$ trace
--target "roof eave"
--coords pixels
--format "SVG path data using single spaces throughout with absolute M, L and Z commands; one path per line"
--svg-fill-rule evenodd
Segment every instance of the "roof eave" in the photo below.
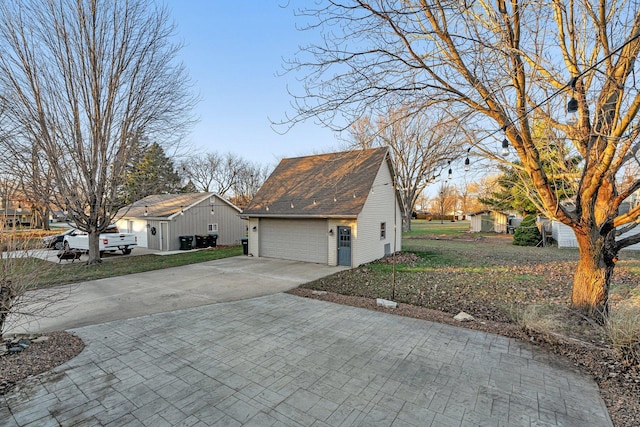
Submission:
M 241 214 L 240 217 L 244 219 L 257 218 L 272 218 L 295 219 L 357 219 L 358 215 L 356 214 L 315 214 L 311 215 L 299 214 L 254 214 L 248 213 L 250 214 Z

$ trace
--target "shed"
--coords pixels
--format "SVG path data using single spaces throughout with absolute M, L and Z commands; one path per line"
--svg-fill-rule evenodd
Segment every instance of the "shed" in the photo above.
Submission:
M 255 256 L 278 258 L 332 265 L 357 266 L 383 257 L 401 249 L 401 205 L 394 185 L 395 175 L 389 151 L 386 147 L 283 159 L 269 177 L 243 212 L 243 217 L 248 218 L 248 253 Z
M 241 210 L 237 207 L 216 193 L 185 193 L 183 194 L 164 194 L 148 196 L 129 205 L 119 210 L 116 223 L 121 230 L 137 234 L 138 240 L 138 246 L 167 251 L 181 249 L 180 236 L 205 236 L 217 234 L 217 245 L 239 245 L 246 232 L 246 223 L 239 215 Z
M 503 212 L 485 209 L 477 212 L 470 215 L 470 232 L 488 232 L 505 233 L 507 232 L 508 214 Z

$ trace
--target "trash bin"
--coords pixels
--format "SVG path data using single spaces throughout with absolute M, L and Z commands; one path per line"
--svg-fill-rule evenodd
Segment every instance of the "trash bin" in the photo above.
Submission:
M 217 246 L 217 242 L 218 234 L 209 234 L 208 237 L 208 246 L 212 247 L 216 247 Z
M 248 238 L 242 238 L 241 240 L 243 248 L 243 253 L 244 255 L 248 255 Z
M 180 250 L 191 250 L 192 248 L 193 236 L 179 236 L 180 244 Z
M 209 246 L 208 241 L 208 236 L 204 235 L 195 235 L 195 247 L 198 248 L 205 248 Z

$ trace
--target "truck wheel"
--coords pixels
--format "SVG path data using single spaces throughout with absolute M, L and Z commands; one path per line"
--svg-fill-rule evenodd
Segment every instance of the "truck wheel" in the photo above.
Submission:
M 129 255 L 132 251 L 133 250 L 129 248 L 126 248 L 122 249 L 123 256 L 124 255 Z

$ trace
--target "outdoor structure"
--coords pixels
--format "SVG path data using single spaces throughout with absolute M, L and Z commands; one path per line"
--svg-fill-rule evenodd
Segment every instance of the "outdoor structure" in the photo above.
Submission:
M 248 221 L 248 254 L 255 256 L 287 259 L 331 265 L 357 266 L 383 257 L 401 249 L 401 206 L 394 184 L 395 176 L 388 148 L 368 149 L 283 159 L 263 185 L 242 214 Z
M 138 246 L 167 251 L 182 249 L 180 236 L 206 236 L 217 234 L 217 245 L 239 245 L 246 232 L 245 222 L 239 215 L 242 210 L 215 193 L 186 193 L 184 194 L 165 194 L 148 196 L 123 208 L 118 212 L 116 224 L 121 231 L 135 233 L 138 238 Z
M 33 222 L 33 214 L 30 209 L 16 208 L 10 208 L 6 209 L 0 209 L 0 222 L 2 222 L 4 226 L 9 228 L 16 227 L 29 227 Z
M 556 220 L 551 220 L 551 230 L 552 238 L 556 241 L 559 248 L 578 248 L 577 240 L 574 231 L 568 226 Z M 640 189 L 630 195 L 627 199 L 620 204 L 619 214 L 623 214 L 634 208 L 640 204 Z M 637 233 L 635 229 L 616 237 L 616 241 Z M 562 203 L 569 210 L 575 209 L 575 202 L 571 200 Z M 624 249 L 636 250 L 640 250 L 640 243 L 629 246 Z M 617 229 L 621 229 L 625 227 L 624 224 Z
M 568 226 L 558 221 L 554 220 L 552 222 L 552 238 L 556 241 L 559 248 L 578 248 L 577 240 L 574 231 Z M 627 237 L 636 233 L 636 229 L 632 231 L 619 236 L 615 239 L 618 240 Z M 624 250 L 640 250 L 640 243 L 626 247 Z
M 507 232 L 508 218 L 508 214 L 506 213 L 493 210 L 482 210 L 470 215 L 470 232 L 488 232 L 505 233 Z

